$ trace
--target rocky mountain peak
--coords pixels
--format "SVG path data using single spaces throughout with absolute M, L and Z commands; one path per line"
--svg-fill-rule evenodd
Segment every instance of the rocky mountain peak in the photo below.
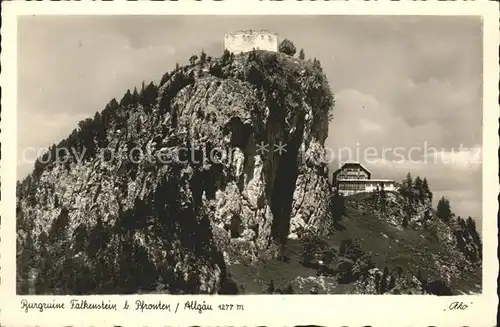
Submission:
M 333 97 L 318 61 L 296 59 L 281 53 L 256 51 L 234 56 L 226 51 L 221 58 L 213 59 L 203 54 L 191 57 L 189 64 L 164 75 L 159 87 L 152 83 L 138 91 L 127 91 L 120 102 L 113 100 L 92 119 L 83 120 L 68 138 L 55 145 L 36 163 L 34 172 L 18 185 L 18 206 L 19 250 L 29 246 L 33 252 L 29 259 L 38 261 L 34 269 L 19 272 L 21 279 L 35 281 L 35 289 L 57 293 L 84 293 L 129 292 L 139 289 L 172 292 L 224 292 L 228 286 L 226 263 L 250 262 L 277 257 L 288 236 L 297 226 L 318 231 L 327 230 L 329 186 L 323 156 L 329 115 L 333 107 Z M 76 278 L 65 280 L 51 278 L 64 271 Z

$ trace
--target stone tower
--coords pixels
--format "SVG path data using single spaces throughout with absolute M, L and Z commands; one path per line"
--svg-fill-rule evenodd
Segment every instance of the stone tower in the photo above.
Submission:
M 235 54 L 252 51 L 253 49 L 260 50 L 274 51 L 277 52 L 278 50 L 278 34 L 263 30 L 243 30 L 226 34 L 224 38 L 224 49 Z

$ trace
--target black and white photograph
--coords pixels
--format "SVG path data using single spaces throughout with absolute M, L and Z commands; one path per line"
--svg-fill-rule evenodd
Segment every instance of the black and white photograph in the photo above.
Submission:
M 483 226 L 483 20 L 477 16 L 105 16 L 26 16 L 18 18 L 18 43 L 16 205 L 16 291 L 17 295 L 222 294 L 287 294 L 469 295 L 482 293 Z

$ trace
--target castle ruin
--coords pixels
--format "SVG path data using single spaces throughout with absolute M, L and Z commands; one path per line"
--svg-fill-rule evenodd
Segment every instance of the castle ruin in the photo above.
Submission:
M 260 50 L 264 50 L 278 52 L 278 34 L 263 30 L 243 30 L 226 34 L 224 38 L 224 49 L 235 54 L 252 51 L 253 49 Z

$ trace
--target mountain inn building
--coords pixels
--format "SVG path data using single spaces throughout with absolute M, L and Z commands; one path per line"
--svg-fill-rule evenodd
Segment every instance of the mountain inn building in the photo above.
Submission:
M 383 187 L 385 191 L 396 191 L 397 187 L 394 180 L 386 179 L 371 179 L 371 172 L 359 163 L 357 162 L 350 162 L 342 165 L 342 167 L 333 173 L 332 184 L 335 190 L 336 190 L 342 195 L 346 196 L 359 193 L 363 193 L 376 191 L 379 188 Z

